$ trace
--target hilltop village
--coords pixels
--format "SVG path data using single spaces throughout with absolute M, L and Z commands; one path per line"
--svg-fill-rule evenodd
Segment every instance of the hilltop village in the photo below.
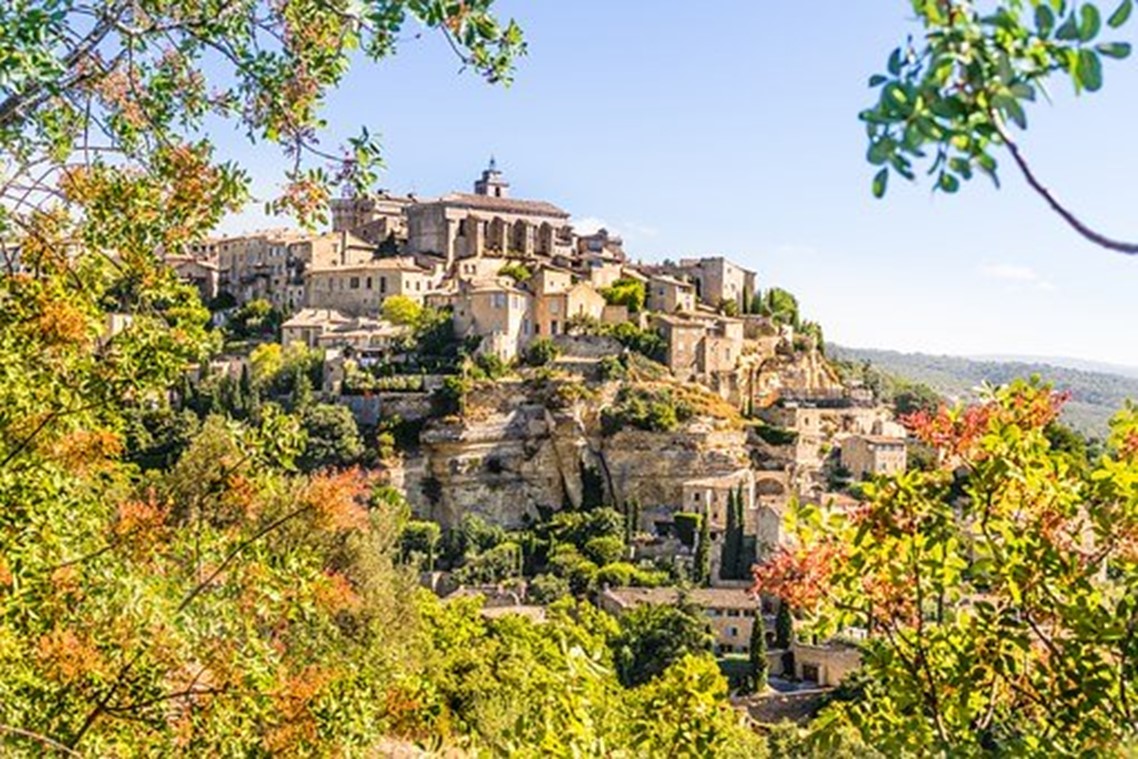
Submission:
M 832 687 L 857 663 L 856 653 L 840 645 L 808 644 L 776 629 L 776 601 L 750 595 L 750 568 L 783 544 L 782 515 L 792 499 L 806 499 L 830 508 L 851 508 L 859 481 L 907 468 L 905 431 L 868 389 L 844 383 L 822 352 L 820 327 L 800 318 L 793 296 L 723 256 L 687 257 L 653 263 L 632 261 L 620 238 L 605 230 L 578 234 L 566 211 L 549 202 L 517 198 L 492 161 L 469 191 L 429 199 L 384 193 L 331 200 L 328 233 L 275 230 L 208 239 L 167 260 L 210 303 L 216 322 L 234 335 L 223 354 L 196 372 L 191 396 L 212 383 L 238 388 L 265 365 L 275 340 L 275 361 L 307 361 L 299 380 L 283 392 L 308 394 L 350 416 L 369 454 L 347 454 L 381 473 L 392 498 L 404 499 L 413 516 L 402 545 L 423 572 L 423 583 L 448 597 L 482 593 L 487 615 L 516 611 L 541 619 L 544 604 L 565 593 L 588 595 L 613 614 L 646 602 L 669 602 L 682 593 L 710 618 L 725 671 L 750 652 L 755 614 L 765 614 L 771 674 Z

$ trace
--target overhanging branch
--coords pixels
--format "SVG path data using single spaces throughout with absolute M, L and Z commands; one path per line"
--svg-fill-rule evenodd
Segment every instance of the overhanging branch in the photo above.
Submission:
M 990 117 L 998 133 L 1031 188 L 1045 200 L 1051 209 L 1061 217 L 1066 223 L 1087 240 L 1103 248 L 1128 255 L 1138 255 L 1138 244 L 1115 240 L 1100 233 L 1090 227 L 1081 220 L 1069 209 L 1061 203 L 1036 175 L 1000 117 L 993 112 Z

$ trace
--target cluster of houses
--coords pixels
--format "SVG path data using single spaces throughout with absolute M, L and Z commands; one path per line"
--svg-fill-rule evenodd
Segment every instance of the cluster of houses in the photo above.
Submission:
M 480 350 L 508 361 L 519 357 L 538 338 L 564 341 L 580 325 L 634 324 L 663 338 L 663 361 L 678 380 L 699 383 L 741 408 L 765 396 L 779 377 L 765 368 L 794 337 L 791 329 L 749 312 L 758 287 L 755 273 L 718 256 L 650 264 L 629 261 L 621 239 L 604 230 L 578 235 L 565 211 L 548 202 L 513 198 L 508 184 L 492 161 L 469 193 L 453 193 L 430 199 L 384 193 L 331 201 L 332 231 L 318 235 L 280 229 L 206 240 L 168 261 L 209 300 L 224 298 L 233 306 L 263 298 L 286 315 L 281 341 L 326 349 L 331 357 L 350 353 L 357 362 L 386 362 L 405 346 L 408 328 L 383 320 L 384 303 L 395 295 L 451 312 L 456 338 L 478 338 Z M 730 497 L 742 497 L 745 533 L 767 549 L 780 543 L 781 513 L 794 493 L 846 507 L 850 498 L 835 493 L 823 472 L 836 458 L 851 480 L 903 471 L 906 465 L 905 433 L 887 411 L 843 390 L 839 384 L 818 395 L 783 396 L 779 405 L 757 404 L 764 423 L 788 431 L 788 440 L 772 447 L 763 464 L 684 483 L 680 509 L 707 517 L 713 542 L 721 542 L 726 529 Z M 746 654 L 758 605 L 738 584 L 717 585 L 693 596 L 713 618 L 720 653 Z M 796 651 L 797 676 L 832 685 L 852 666 L 843 652 L 799 645 Z M 670 590 L 606 589 L 600 603 L 617 612 Z M 632 282 L 644 287 L 645 303 L 636 307 L 612 297 L 610 288 Z M 660 524 L 667 524 L 675 514 L 660 513 Z
M 369 318 L 372 330 L 384 329 L 375 321 L 388 297 L 403 296 L 427 305 L 452 309 L 457 336 L 481 338 L 481 350 L 512 361 L 536 338 L 564 336 L 575 323 L 612 324 L 627 322 L 659 332 L 667 342 L 667 363 L 678 378 L 742 391 L 727 379 L 743 360 L 745 336 L 757 337 L 764 320 L 743 315 L 757 290 L 756 274 L 718 256 L 649 265 L 629 262 L 620 239 L 604 230 L 578 235 L 565 211 L 549 202 L 512 198 L 507 183 L 492 161 L 469 193 L 452 193 L 433 199 L 386 194 L 335 199 L 331 203 L 332 230 L 321 235 L 281 229 L 205 240 L 167 260 L 210 301 L 223 295 L 232 306 L 263 298 L 286 315 L 285 340 L 303 334 L 306 343 L 330 347 L 358 342 Z M 642 283 L 647 300 L 638 313 L 607 301 L 603 292 L 621 279 Z M 350 330 L 344 324 L 360 319 Z

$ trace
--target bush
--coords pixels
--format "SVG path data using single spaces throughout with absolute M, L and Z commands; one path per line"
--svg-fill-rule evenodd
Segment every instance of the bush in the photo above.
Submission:
M 465 563 L 455 573 L 455 578 L 461 583 L 466 585 L 497 583 L 519 576 L 521 552 L 520 546 L 513 542 L 505 541 L 482 553 L 468 557 Z
M 592 538 L 585 545 L 583 551 L 585 556 L 599 566 L 603 566 L 621 561 L 627 554 L 622 538 L 609 535 Z
M 521 263 L 515 261 L 504 264 L 498 271 L 498 276 L 508 277 L 519 283 L 527 281 L 532 277 L 533 273 L 528 267 Z
M 798 437 L 797 432 L 789 429 L 773 425 L 763 424 L 754 429 L 761 439 L 771 445 L 776 446 L 782 446 L 791 445 L 796 442 Z
M 496 354 L 490 353 L 479 353 L 474 360 L 475 365 L 488 378 L 494 380 L 506 376 L 510 371 L 510 366 L 506 361 Z
M 636 567 L 628 563 L 619 562 L 609 564 L 601 568 L 596 575 L 596 583 L 599 588 L 609 587 L 611 588 L 632 586 L 633 582 L 633 576 L 637 571 Z
M 268 300 L 262 299 L 253 299 L 241 306 L 233 315 L 227 324 L 227 328 L 231 336 L 237 339 L 245 339 L 255 337 L 270 337 L 275 335 L 279 329 L 283 319 L 281 312 L 274 308 Z
M 609 305 L 623 305 L 627 307 L 630 314 L 637 313 L 643 309 L 646 301 L 646 284 L 638 280 L 627 278 L 617 279 L 610 287 L 601 290 L 601 294 Z
M 538 338 L 531 343 L 526 353 L 526 363 L 534 367 L 540 367 L 545 366 L 551 363 L 556 359 L 560 352 L 559 348 L 548 338 Z
M 441 388 L 436 391 L 432 399 L 433 410 L 439 415 L 446 416 L 464 413 L 465 407 L 465 399 L 471 388 L 470 382 L 459 376 L 450 376 L 445 379 Z
M 675 430 L 679 425 L 692 417 L 695 411 L 686 400 L 676 397 L 670 388 L 651 389 L 625 387 L 618 393 L 615 405 L 602 410 L 602 432 L 610 436 L 626 426 L 654 432 L 667 432 Z
M 310 472 L 329 467 L 345 467 L 356 463 L 364 453 L 364 445 L 353 416 L 348 407 L 330 404 L 319 404 L 306 408 L 301 415 L 301 421 L 307 437 L 303 452 L 297 462 L 302 471 Z
M 437 523 L 430 521 L 411 520 L 404 527 L 400 536 L 400 549 L 404 563 L 417 557 L 420 570 L 430 571 L 434 569 L 435 559 L 441 536 L 441 529 Z
M 533 603 L 548 605 L 570 595 L 570 586 L 567 579 L 551 574 L 540 574 L 531 580 L 528 587 L 528 600 Z
M 599 376 L 602 381 L 620 380 L 627 376 L 627 367 L 620 357 L 611 355 L 606 355 L 600 361 L 598 367 Z
M 625 347 L 638 353 L 658 363 L 665 363 L 667 355 L 667 344 L 663 337 L 655 331 L 642 329 L 631 322 L 622 322 L 608 329 L 607 334 Z
M 400 295 L 393 295 L 384 299 L 382 306 L 382 317 L 393 324 L 401 326 L 416 327 L 421 323 L 424 312 L 423 306 L 408 296 Z

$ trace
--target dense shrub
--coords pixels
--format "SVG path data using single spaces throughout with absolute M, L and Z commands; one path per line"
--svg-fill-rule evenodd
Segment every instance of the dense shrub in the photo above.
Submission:
M 675 430 L 679 425 L 692 417 L 694 411 L 690 403 L 676 395 L 670 388 L 651 388 L 626 386 L 618 393 L 615 404 L 602 411 L 602 431 L 607 435 L 614 434 L 626 426 L 653 432 L 667 432 Z
M 526 352 L 526 363 L 534 367 L 543 367 L 553 362 L 560 353 L 560 349 L 548 338 L 539 338 L 531 342 Z

